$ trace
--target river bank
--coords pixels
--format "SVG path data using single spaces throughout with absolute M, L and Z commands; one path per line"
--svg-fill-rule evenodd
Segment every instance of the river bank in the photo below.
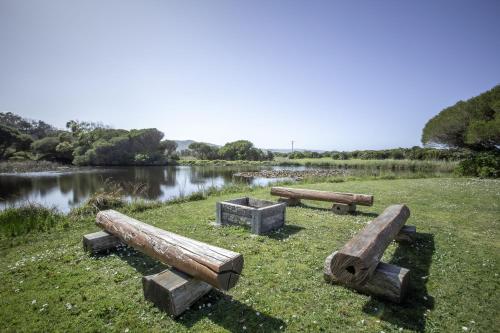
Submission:
M 46 161 L 4 161 L 0 163 L 0 174 L 22 173 L 35 172 L 58 171 L 63 171 L 72 170 L 76 168 L 76 167 L 70 164 L 62 164 L 54 162 Z

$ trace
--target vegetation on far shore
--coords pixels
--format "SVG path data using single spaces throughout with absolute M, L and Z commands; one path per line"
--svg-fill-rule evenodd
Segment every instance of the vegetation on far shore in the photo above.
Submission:
M 71 120 L 66 123 L 67 130 L 58 129 L 42 121 L 28 120 L 9 112 L 0 114 L 0 160 L 19 161 L 41 160 L 76 165 L 157 165 L 176 164 L 180 157 L 182 164 L 195 165 L 229 165 L 233 164 L 264 165 L 302 165 L 362 168 L 370 167 L 415 169 L 430 168 L 448 169 L 453 164 L 457 173 L 467 176 L 475 176 L 496 178 L 500 176 L 500 84 L 489 91 L 445 109 L 427 123 L 423 130 L 422 141 L 424 145 L 439 146 L 447 149 L 438 149 L 427 147 L 400 148 L 380 150 L 359 150 L 348 152 L 332 151 L 328 152 L 300 151 L 288 153 L 275 153 L 256 148 L 251 141 L 241 140 L 227 143 L 222 147 L 200 142 L 192 142 L 187 149 L 177 153 L 177 143 L 172 140 L 163 140 L 164 134 L 155 128 L 132 130 L 114 129 L 99 123 L 83 122 Z M 364 160 L 378 160 L 365 163 Z M 453 161 L 460 161 L 458 167 Z
M 63 216 L 56 214 L 57 223 L 49 228 L 35 229 L 19 236 L 0 236 L 0 320 L 4 331 L 96 331 L 252 332 L 272 332 L 365 331 L 369 332 L 432 331 L 453 331 L 492 332 L 497 330 L 499 299 L 498 265 L 499 259 L 499 181 L 458 178 L 404 179 L 376 181 L 371 180 L 293 185 L 324 190 L 375 194 L 374 207 L 359 207 L 359 214 L 342 216 L 332 214 L 327 203 L 304 201 L 304 206 L 287 208 L 286 226 L 265 236 L 251 235 L 246 227 L 213 228 L 216 201 L 249 195 L 264 199 L 277 200 L 270 196 L 268 188 L 240 188 L 174 203 L 153 205 L 137 204 L 112 206 L 128 215 L 166 230 L 242 253 L 245 258 L 244 274 L 235 288 L 226 293 L 214 291 L 201 299 L 179 318 L 174 320 L 145 300 L 142 293 L 141 276 L 160 272 L 165 266 L 129 248 L 107 255 L 91 256 L 83 252 L 81 244 L 82 235 L 99 230 L 94 224 L 95 212 L 76 212 Z M 391 244 L 382 260 L 411 269 L 410 289 L 405 302 L 399 306 L 340 287 L 326 284 L 322 278 L 323 261 L 387 206 L 404 201 L 410 208 L 412 213 L 408 223 L 417 226 L 418 236 L 415 245 L 406 246 Z M 1 223 L 14 211 L 0 213 Z

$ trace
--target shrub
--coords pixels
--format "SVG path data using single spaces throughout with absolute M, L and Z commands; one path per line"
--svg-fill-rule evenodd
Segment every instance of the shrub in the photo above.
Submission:
M 64 219 L 64 216 L 54 208 L 48 208 L 37 204 L 29 203 L 23 206 L 8 208 L 0 212 L 0 230 L 7 236 L 13 237 L 29 233 L 33 231 L 46 231 L 52 228 Z
M 496 178 L 500 177 L 500 152 L 496 151 L 492 152 L 483 152 L 475 154 L 460 162 L 455 171 L 460 175 L 467 176 L 471 176 L 485 178 Z

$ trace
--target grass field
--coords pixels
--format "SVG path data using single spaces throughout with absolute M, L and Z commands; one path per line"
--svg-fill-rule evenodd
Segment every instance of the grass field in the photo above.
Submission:
M 348 160 L 336 160 L 328 157 L 322 158 L 287 159 L 287 158 L 276 157 L 273 163 L 280 165 L 299 165 L 323 167 L 335 167 L 355 169 L 361 169 L 372 168 L 384 170 L 391 170 L 395 171 L 400 170 L 407 170 L 415 172 L 422 171 L 452 172 L 459 163 L 455 161 L 433 160 L 397 160 L 393 159 L 375 160 L 350 159 Z
M 298 166 L 321 167 L 333 167 L 351 169 L 367 169 L 387 171 L 400 171 L 423 172 L 439 172 L 448 173 L 452 172 L 458 164 L 458 161 L 431 160 L 396 160 L 392 159 L 378 160 L 363 160 L 359 159 L 337 160 L 328 157 L 320 158 L 290 159 L 282 157 L 275 157 L 274 161 L 237 161 L 215 160 L 181 159 L 178 163 L 186 165 L 210 165 L 225 166 L 238 165 L 261 166 Z
M 277 331 L 300 332 L 389 332 L 412 331 L 441 332 L 499 332 L 500 313 L 499 268 L 500 181 L 454 178 L 406 179 L 309 184 L 300 186 L 319 189 L 375 194 L 374 207 L 360 207 L 358 215 L 346 216 L 333 215 L 326 204 L 305 201 L 305 206 L 287 208 L 286 226 L 277 232 L 264 236 L 253 236 L 243 227 L 216 228 L 209 224 L 215 220 L 215 201 L 246 195 L 241 193 L 210 197 L 205 200 L 161 206 L 141 211 L 124 208 L 124 212 L 143 221 L 174 232 L 242 253 L 245 259 L 243 275 L 236 287 L 226 293 L 212 292 L 203 298 L 181 317 L 173 320 L 144 300 L 142 293 L 141 276 L 164 270 L 163 266 L 132 250 L 94 257 L 82 252 L 81 235 L 98 230 L 91 217 L 75 218 L 61 222 L 49 231 L 36 232 L 12 238 L 2 235 L 0 241 L 0 320 L 4 332 L 37 331 L 196 332 L 268 332 Z M 416 225 L 419 233 L 416 243 L 410 246 L 390 245 L 384 257 L 385 261 L 411 269 L 411 286 L 406 301 L 399 306 L 323 282 L 322 270 L 325 257 L 341 246 L 389 204 L 407 202 L 412 214 L 407 224 Z M 270 200 L 269 189 L 257 189 L 250 195 Z

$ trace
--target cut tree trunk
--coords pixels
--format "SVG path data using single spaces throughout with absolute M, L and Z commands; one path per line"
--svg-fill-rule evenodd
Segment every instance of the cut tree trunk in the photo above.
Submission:
M 409 280 L 409 270 L 395 265 L 379 262 L 371 278 L 363 285 L 350 284 L 339 281 L 331 271 L 331 263 L 337 252 L 335 252 L 326 258 L 324 269 L 324 277 L 327 282 L 339 284 L 339 283 L 349 288 L 351 288 L 363 293 L 387 299 L 393 302 L 400 303 L 403 299 L 406 293 Z
M 219 289 L 228 290 L 236 284 L 243 267 L 243 255 L 175 234 L 141 222 L 113 210 L 107 210 L 97 213 L 96 224 L 117 237 L 125 243 L 150 256 L 164 263 L 172 266 L 198 279 L 206 282 Z
M 331 271 L 336 278 L 344 283 L 362 285 L 371 277 L 379 262 L 385 250 L 400 231 L 411 213 L 406 205 L 391 205 L 381 214 L 350 240 L 340 249 L 332 261 Z
M 365 206 L 373 206 L 373 195 L 357 194 L 349 193 L 333 192 L 323 191 L 304 189 L 300 189 L 280 187 L 271 187 L 271 194 L 277 196 L 288 198 L 297 199 L 306 199 L 313 200 L 326 201 L 347 204 L 357 204 Z

